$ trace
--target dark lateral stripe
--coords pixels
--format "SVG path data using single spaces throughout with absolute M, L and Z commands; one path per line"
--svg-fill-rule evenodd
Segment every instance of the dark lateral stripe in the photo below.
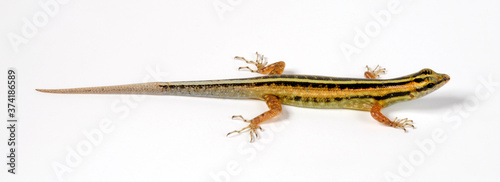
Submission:
M 341 81 L 362 80 L 385 80 L 390 81 L 395 80 L 399 80 L 411 78 L 422 74 L 420 73 L 416 73 L 414 74 L 397 78 L 389 79 L 373 79 L 357 78 L 337 77 L 320 76 L 308 75 L 289 75 L 285 74 L 277 75 L 269 75 L 258 77 L 248 78 L 251 79 L 255 79 L 259 80 L 264 79 L 277 79 L 281 78 L 288 79 L 312 80 L 334 81 Z
M 337 78 L 317 76 L 291 75 L 273 75 L 269 76 L 252 78 L 255 80 L 252 86 L 265 86 L 273 83 L 277 85 L 306 87 L 321 88 L 325 88 L 352 89 L 366 89 L 382 87 L 393 86 L 400 86 L 408 84 L 414 82 L 413 78 L 407 77 L 403 77 L 394 79 L 386 80 L 372 80 L 352 78 Z M 231 85 L 237 86 L 242 85 L 246 85 L 249 83 L 235 83 Z M 419 79 L 415 81 L 420 82 L 424 81 L 424 79 Z M 297 80 L 286 80 L 287 78 L 295 79 Z M 318 80 L 323 80 L 326 82 L 318 82 Z M 285 80 L 278 80 L 281 78 L 285 78 Z
M 364 89 L 379 88 L 391 86 L 398 86 L 407 85 L 405 84 L 411 83 L 411 81 L 396 83 L 381 83 L 377 84 L 369 83 L 344 83 L 340 82 L 332 84 L 330 83 L 313 83 L 309 82 L 289 81 L 277 81 L 273 82 L 256 82 L 251 86 L 266 86 L 272 83 L 279 85 L 308 88 L 306 87 L 319 88 L 328 88 L 349 89 Z M 248 85 L 247 83 L 244 83 L 240 84 L 231 84 L 235 86 Z
M 331 82 L 331 81 L 335 82 L 340 81 L 340 82 L 345 81 L 369 81 L 367 82 L 376 81 L 374 82 L 381 81 L 386 81 L 391 82 L 395 81 L 398 82 L 404 80 L 408 80 L 416 77 L 423 74 L 419 73 L 414 73 L 416 74 L 389 79 L 372 79 L 358 78 L 336 77 L 321 76 L 305 75 L 285 75 L 287 74 L 281 75 L 268 75 L 259 77 L 255 77 L 246 79 L 244 80 L 258 80 L 256 81 L 262 80 L 273 79 L 271 80 L 282 79 L 292 79 L 306 81 L 310 80 L 313 81 L 320 81 Z
M 442 79 L 435 83 L 429 83 L 425 86 L 421 88 L 415 90 L 418 92 L 422 92 L 433 88 L 438 85 L 439 85 L 444 81 L 446 80 Z
M 384 100 L 389 98 L 398 97 L 410 95 L 412 93 L 409 91 L 405 91 L 407 92 L 398 92 L 387 94 L 383 96 L 379 96 L 373 97 L 374 99 L 379 100 Z
M 237 86 L 234 84 L 219 84 L 213 83 L 215 84 L 206 84 L 202 85 L 196 84 L 188 85 L 190 84 L 177 84 L 165 85 L 161 85 L 159 86 L 165 89 L 207 89 L 216 87 L 217 88 L 227 87 L 232 86 Z M 248 86 L 252 85 L 249 83 L 247 84 L 240 84 L 240 86 L 246 85 Z
M 334 102 L 332 101 L 338 102 L 343 100 L 344 99 L 355 99 L 372 98 L 376 100 L 383 100 L 396 97 L 407 96 L 411 94 L 411 92 L 409 91 L 401 91 L 403 92 L 399 92 L 389 93 L 385 95 L 378 96 L 372 95 L 366 94 L 368 95 L 363 95 L 348 97 L 343 97 L 325 98 L 324 102 Z M 166 89 L 179 88 L 181 89 L 190 88 L 200 89 L 205 88 L 219 87 L 230 86 L 240 86 L 244 85 L 251 86 L 256 86 L 258 85 L 253 85 L 250 83 L 246 83 L 248 84 L 229 84 L 225 85 L 225 84 L 196 85 L 169 85 L 171 86 L 164 85 L 160 86 Z M 294 101 L 311 102 L 320 102 L 322 101 L 317 98 L 307 97 L 296 96 L 292 98 Z M 416 91 L 423 91 L 431 88 L 435 86 L 432 86 L 430 84 L 426 87 L 422 88 Z M 294 84 L 297 85 L 296 81 Z M 351 87 L 348 88 L 355 88 L 351 86 Z M 358 85 L 354 85 L 352 86 L 357 86 Z M 380 86 L 382 85 L 377 85 Z
M 173 84 L 169 86 L 165 85 L 161 86 L 164 88 L 177 88 L 181 89 L 188 88 L 196 88 L 200 89 L 204 88 L 221 87 L 226 87 L 249 86 L 253 87 L 268 86 L 271 84 L 287 86 L 307 88 L 309 87 L 316 88 L 322 88 L 353 89 L 365 89 L 382 88 L 394 86 L 402 86 L 413 82 L 408 81 L 397 83 L 382 83 L 378 84 L 368 83 L 342 83 L 340 82 L 335 84 L 317 83 L 304 82 L 292 81 L 281 81 L 271 82 L 261 81 L 263 82 L 245 83 L 229 83 L 225 84 L 215 83 L 211 84 L 209 83 L 202 85 L 179 85 Z M 428 87 L 424 87 L 423 90 L 429 89 Z
M 215 86 L 219 87 L 240 86 L 250 86 L 255 87 L 272 85 L 270 84 L 297 87 L 329 88 L 348 89 L 367 89 L 392 86 L 400 86 L 415 82 L 421 82 L 425 80 L 421 78 L 413 78 L 408 76 L 392 79 L 383 80 L 375 79 L 345 78 L 317 76 L 299 75 L 270 75 L 266 76 L 241 79 L 219 80 L 183 82 L 177 84 L 171 81 L 171 85 L 161 87 L 168 88 L 211 88 Z
M 341 101 L 345 99 L 347 100 L 352 99 L 365 99 L 372 98 L 376 100 L 383 100 L 391 98 L 406 96 L 410 95 L 412 93 L 409 91 L 405 91 L 407 92 L 399 92 L 391 93 L 384 95 L 380 96 L 366 95 L 355 96 L 349 97 L 342 97 L 328 98 L 324 98 L 323 101 L 319 98 L 307 97 L 304 98 L 299 96 L 295 96 L 293 99 L 294 101 L 311 102 L 333 102 L 333 101 L 337 102 Z
M 332 98 L 336 101 L 340 101 L 344 99 L 359 99 L 368 98 L 372 98 L 376 100 L 383 100 L 396 97 L 406 96 L 411 94 L 411 92 L 410 91 L 407 91 L 403 92 L 398 92 L 390 93 L 385 95 L 379 96 L 365 95 L 355 96 L 344 98 L 340 97 L 336 98 Z
M 341 82 L 333 84 L 321 83 L 302 82 L 294 81 L 279 81 L 271 82 L 261 81 L 263 82 L 245 83 L 228 83 L 222 84 L 218 83 L 199 85 L 177 85 L 173 84 L 169 86 L 164 85 L 160 87 L 169 88 L 209 88 L 213 87 L 244 86 L 251 86 L 253 87 L 268 86 L 272 84 L 279 85 L 305 88 L 309 87 L 316 88 L 326 88 L 349 89 L 364 89 L 381 88 L 395 86 L 402 86 L 412 82 L 410 81 L 403 82 L 397 83 L 381 83 L 377 84 L 369 83 L 341 83 Z

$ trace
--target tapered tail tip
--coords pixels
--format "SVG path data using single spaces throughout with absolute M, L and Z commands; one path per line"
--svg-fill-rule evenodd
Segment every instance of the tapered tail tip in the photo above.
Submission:
M 57 89 L 34 89 L 39 92 L 50 93 L 63 93 Z
M 47 89 L 35 89 L 36 91 L 41 92 L 49 92 L 49 90 Z

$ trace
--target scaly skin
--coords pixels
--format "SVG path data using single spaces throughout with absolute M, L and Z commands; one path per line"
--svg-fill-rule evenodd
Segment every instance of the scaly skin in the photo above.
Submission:
M 250 131 L 252 143 L 258 137 L 257 129 L 261 129 L 259 124 L 280 114 L 282 109 L 281 104 L 303 107 L 327 109 L 350 109 L 370 111 L 373 118 L 382 123 L 389 126 L 402 129 L 406 131 L 406 127 L 413 127 L 413 121 L 408 119 L 390 120 L 380 112 L 381 109 L 398 102 L 407 101 L 419 98 L 436 90 L 448 82 L 450 78 L 448 75 L 436 73 L 430 69 L 423 69 L 416 73 L 393 79 L 375 79 L 386 71 L 377 66 L 374 70 L 368 69 L 364 76 L 368 79 L 352 78 L 345 78 L 318 76 L 294 75 L 281 74 L 286 64 L 282 61 L 268 65 L 263 60 L 263 56 L 257 55 L 257 61 L 249 61 L 242 57 L 235 57 L 256 66 L 258 70 L 253 70 L 248 67 L 239 67 L 250 71 L 268 75 L 259 77 L 239 79 L 196 81 L 176 82 L 158 82 L 113 86 L 66 89 L 37 89 L 38 91 L 51 93 L 86 94 L 134 94 L 193 96 L 242 99 L 258 99 L 266 101 L 270 110 L 250 120 L 246 120 L 240 116 L 233 116 L 233 118 L 240 118 L 250 123 L 248 127 L 228 133 L 228 135 L 245 131 Z

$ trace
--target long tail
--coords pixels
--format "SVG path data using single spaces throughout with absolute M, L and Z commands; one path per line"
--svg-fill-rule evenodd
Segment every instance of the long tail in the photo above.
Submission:
M 71 94 L 135 94 L 158 95 L 164 95 L 165 91 L 163 86 L 168 84 L 164 82 L 152 82 L 150 83 L 142 83 L 136 84 L 120 85 L 112 86 L 92 87 L 76 88 L 62 89 L 35 89 L 38 91 L 48 93 Z
M 167 95 L 190 96 L 210 97 L 227 98 L 260 98 L 261 94 L 254 92 L 250 92 L 247 90 L 252 89 L 251 82 L 245 79 L 232 79 L 230 80 L 221 80 L 199 81 L 171 82 L 155 82 L 123 85 L 94 87 L 76 88 L 64 89 L 36 89 L 37 91 L 49 93 L 72 94 L 129 94 L 152 95 Z

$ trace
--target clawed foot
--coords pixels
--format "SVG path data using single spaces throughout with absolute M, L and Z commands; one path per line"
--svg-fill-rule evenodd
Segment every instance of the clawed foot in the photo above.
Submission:
M 252 143 L 257 139 L 259 138 L 259 133 L 258 135 L 257 129 L 258 129 L 262 131 L 264 130 L 259 126 L 251 123 L 251 120 L 247 120 L 245 119 L 240 115 L 236 115 L 231 118 L 233 119 L 241 119 L 245 122 L 249 122 L 250 123 L 247 127 L 241 128 L 243 129 L 233 131 L 228 133 L 226 136 L 228 136 L 236 133 L 239 134 L 243 132 L 250 131 L 250 137 L 251 135 L 250 143 Z
M 402 119 L 398 119 L 397 116 L 393 122 L 392 127 L 396 128 L 400 128 L 404 130 L 406 132 L 407 132 L 406 127 L 409 126 L 407 127 L 412 127 L 414 130 L 415 128 L 413 124 L 413 121 L 412 120 L 408 120 L 407 118 Z
M 374 78 L 378 78 L 381 76 L 379 75 L 385 74 L 386 69 L 384 68 L 379 67 L 379 65 L 378 65 L 372 70 L 367 66 L 366 65 L 367 71 L 365 73 L 365 77 L 367 78 L 376 79 Z
M 239 59 L 244 61 L 249 64 L 254 64 L 257 68 L 257 70 L 254 70 L 247 66 L 243 67 L 239 67 L 239 69 L 237 70 L 247 69 L 252 72 L 259 72 L 259 70 L 262 70 L 267 65 L 267 61 L 264 60 L 264 56 L 259 54 L 256 52 L 257 57 L 255 61 L 249 61 L 244 58 L 245 57 L 236 56 L 235 59 Z

